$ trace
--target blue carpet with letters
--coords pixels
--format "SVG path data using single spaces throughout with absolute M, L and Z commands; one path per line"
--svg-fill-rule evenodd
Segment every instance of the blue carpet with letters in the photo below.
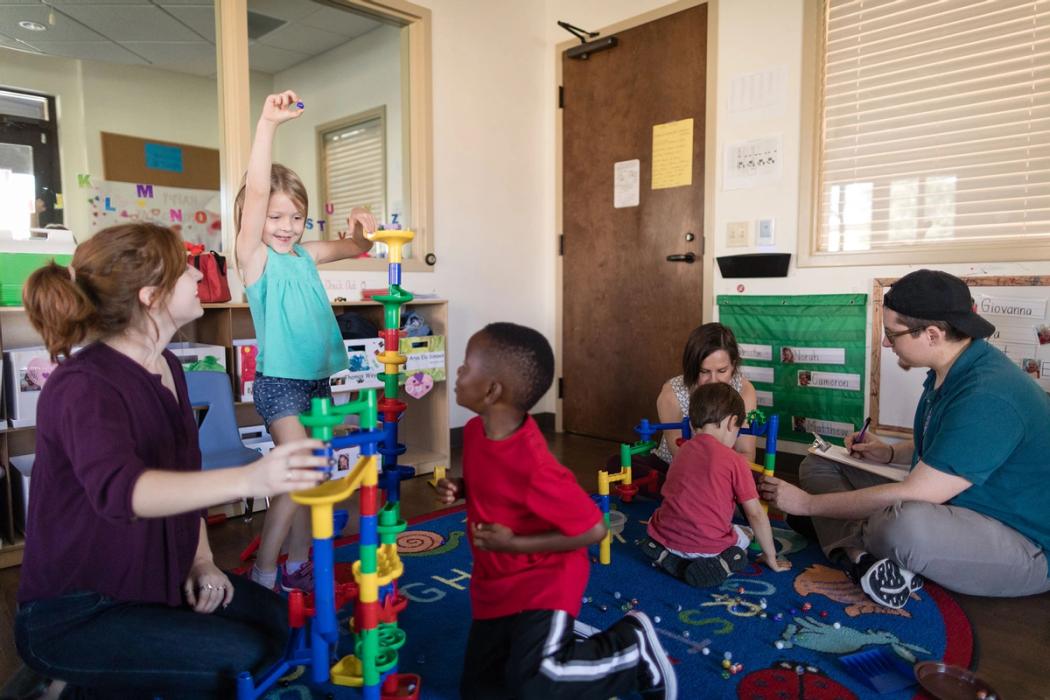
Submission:
M 916 686 L 878 693 L 906 682 L 911 664 L 919 660 L 938 659 L 969 667 L 973 656 L 972 628 L 959 607 L 945 591 L 929 583 L 899 612 L 874 605 L 841 571 L 829 565 L 816 545 L 774 522 L 777 545 L 792 563 L 792 570 L 775 574 L 755 563 L 714 589 L 695 589 L 651 567 L 633 542 L 644 534 L 645 523 L 657 503 L 643 500 L 614 506 L 628 516 L 622 534 L 614 540 L 611 566 L 594 565 L 580 622 L 598 628 L 609 626 L 633 603 L 653 619 L 677 671 L 680 698 L 815 699 L 882 698 L 886 700 L 903 700 L 917 694 Z M 406 569 L 399 588 L 410 602 L 398 619 L 408 638 L 400 652 L 399 670 L 422 676 L 421 699 L 450 699 L 458 697 L 458 684 L 470 618 L 469 587 L 471 556 L 465 533 L 465 511 L 459 510 L 411 525 L 398 539 Z M 359 697 L 359 691 L 345 688 L 310 688 L 295 674 L 265 697 L 273 699 Z M 357 557 L 357 545 L 350 543 L 337 548 L 336 561 L 351 562 Z M 344 645 L 349 653 L 349 634 L 345 632 Z M 723 668 L 728 654 L 730 669 Z

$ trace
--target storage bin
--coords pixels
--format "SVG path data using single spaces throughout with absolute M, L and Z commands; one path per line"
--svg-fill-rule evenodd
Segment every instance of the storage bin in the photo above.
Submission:
M 8 350 L 4 352 L 4 376 L 3 385 L 9 423 L 11 427 L 35 426 L 37 403 L 41 391 L 48 378 L 57 365 L 51 361 L 48 351 L 41 346 Z
M 190 342 L 177 342 L 168 344 L 167 348 L 178 358 L 184 369 L 189 370 L 189 365 L 204 361 L 211 357 L 222 367 L 223 371 L 227 371 L 226 348 L 222 346 Z
M 54 260 L 58 265 L 67 266 L 72 262 L 72 255 L 76 245 L 71 232 L 63 229 L 31 229 L 28 238 L 14 238 L 9 234 L 0 237 L 0 306 L 21 306 L 24 283 L 32 272 Z
M 59 265 L 68 266 L 72 259 L 72 255 L 60 255 L 1 252 L 0 257 L 0 306 L 21 306 L 23 287 L 30 274 L 53 260 Z

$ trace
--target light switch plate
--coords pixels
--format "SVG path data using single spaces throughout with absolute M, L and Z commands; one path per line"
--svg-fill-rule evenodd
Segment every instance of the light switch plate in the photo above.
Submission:
M 749 223 L 745 221 L 739 222 L 729 222 L 727 225 L 727 247 L 745 247 L 749 245 Z
M 774 220 L 771 218 L 759 220 L 757 226 L 757 246 L 770 246 L 774 245 Z

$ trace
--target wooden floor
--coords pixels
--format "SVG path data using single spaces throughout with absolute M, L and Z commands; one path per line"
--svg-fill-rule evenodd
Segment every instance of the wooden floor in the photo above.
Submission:
M 1021 599 L 1004 599 L 955 596 L 971 620 L 976 639 L 978 673 L 995 688 L 1002 700 L 1050 700 L 1050 674 L 1047 670 L 1047 660 L 1050 656 L 1050 594 Z M 552 451 L 567 465 L 572 468 L 585 488 L 596 491 L 596 471 L 615 450 L 613 443 L 577 436 L 560 434 L 549 437 Z M 264 516 L 260 512 L 251 522 L 235 519 L 210 528 L 210 537 L 217 561 L 223 567 L 237 567 L 241 550 L 261 528 Z M 18 568 L 0 570 L 0 589 L 2 596 L 0 607 L 0 680 L 6 680 L 17 667 L 12 631 Z M 404 483 L 402 513 L 407 520 L 440 508 L 424 477 Z M 346 535 L 356 531 L 356 519 L 351 516 Z M 792 477 L 789 466 L 780 473 L 787 478 Z M 458 472 L 458 454 L 453 468 Z

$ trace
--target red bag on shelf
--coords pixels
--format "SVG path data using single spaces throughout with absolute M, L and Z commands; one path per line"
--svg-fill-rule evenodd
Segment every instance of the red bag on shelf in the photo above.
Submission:
M 188 253 L 188 262 L 202 273 L 202 278 L 198 283 L 198 295 L 202 303 L 218 303 L 231 301 L 231 296 L 227 276 L 226 258 L 214 251 L 206 251 L 203 245 L 185 243 Z

